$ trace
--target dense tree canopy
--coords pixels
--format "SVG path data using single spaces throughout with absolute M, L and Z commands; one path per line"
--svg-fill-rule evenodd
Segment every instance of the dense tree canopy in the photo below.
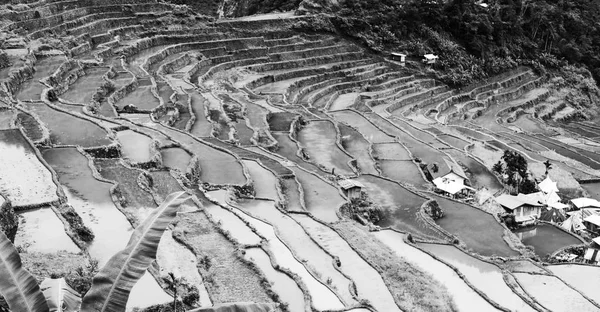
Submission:
M 347 0 L 342 3 L 334 23 L 340 30 L 364 40 L 368 45 L 376 49 L 403 49 L 411 53 L 420 54 L 427 52 L 439 53 L 442 57 L 439 69 L 446 70 L 446 82 L 461 85 L 514 67 L 519 64 L 542 65 L 550 67 L 561 65 L 561 60 L 585 65 L 596 77 L 600 78 L 600 2 L 592 0 L 491 0 L 483 5 L 472 0 L 454 0 L 446 2 L 438 0 Z

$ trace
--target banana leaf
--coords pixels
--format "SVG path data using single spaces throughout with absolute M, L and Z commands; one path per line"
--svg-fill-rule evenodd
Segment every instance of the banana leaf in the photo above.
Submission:
M 125 311 L 128 298 L 131 290 L 136 283 L 143 275 L 151 263 L 155 260 L 158 246 L 163 233 L 169 224 L 176 216 L 179 206 L 187 199 L 182 195 L 186 192 L 178 192 L 169 195 L 161 205 L 157 208 L 135 229 L 125 249 L 114 255 L 93 279 L 91 288 L 83 298 L 82 311 L 115 312 Z
M 80 294 L 69 286 L 66 282 L 64 278 L 52 279 L 47 278 L 39 285 L 46 299 L 51 312 L 76 312 L 80 310 L 81 300 Z
M 22 263 L 18 252 L 2 230 L 0 232 L 0 293 L 6 301 L 11 311 L 26 312 L 48 312 L 49 308 L 45 298 L 35 278 L 27 271 L 22 267 Z

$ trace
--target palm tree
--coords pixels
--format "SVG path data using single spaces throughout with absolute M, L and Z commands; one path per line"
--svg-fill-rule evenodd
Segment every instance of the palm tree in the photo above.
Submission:
M 172 291 L 173 291 L 174 296 L 173 297 L 173 312 L 177 312 L 176 307 L 177 302 L 178 290 L 182 284 L 182 283 L 181 279 L 176 277 L 174 273 L 170 272 L 168 274 L 168 278 L 163 278 L 163 279 L 167 284 L 167 288 Z

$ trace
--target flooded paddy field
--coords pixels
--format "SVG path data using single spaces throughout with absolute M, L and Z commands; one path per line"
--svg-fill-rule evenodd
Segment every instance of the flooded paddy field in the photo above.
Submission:
M 4 126 L 0 126 L 0 128 L 4 129 L 8 129 L 13 128 L 12 124 L 7 123 L 11 123 L 15 113 L 16 113 L 16 118 L 14 118 L 14 124 L 22 127 L 25 134 L 31 141 L 37 142 L 44 139 L 44 130 L 36 119 L 31 115 L 27 113 L 21 111 L 15 112 L 9 109 L 10 115 L 10 119 L 5 120 L 6 124 Z
M 464 242 L 468 248 L 479 254 L 486 256 L 496 255 L 501 256 L 517 256 L 518 252 L 510 248 L 503 238 L 505 230 L 492 215 L 469 205 L 438 196 L 431 196 L 437 201 L 444 212 L 444 217 L 435 221 L 445 230 L 457 236 L 460 240 Z M 464 222 L 464 220 L 470 220 L 470 222 Z
M 58 201 L 57 187 L 54 183 L 51 172 L 45 166 L 38 157 L 34 146 L 30 144 L 18 129 L 0 130 L 0 192 L 10 200 L 15 207 L 24 206 L 34 206 Z
M 379 175 L 374 160 L 370 153 L 371 144 L 363 137 L 361 133 L 350 127 L 344 124 L 337 124 L 340 130 L 341 142 L 342 147 L 357 161 L 357 166 L 361 173 Z
M 411 185 L 417 188 L 422 189 L 427 189 L 429 184 L 423 177 L 422 172 L 412 160 L 379 160 L 377 162 L 382 173 L 382 176 L 405 184 Z
M 194 92 L 189 95 L 191 96 L 192 112 L 195 116 L 195 120 L 190 131 L 191 134 L 197 137 L 209 137 L 212 131 L 212 125 L 206 116 L 207 107 L 206 106 L 206 100 L 200 95 Z
M 544 258 L 564 247 L 581 244 L 584 243 L 576 237 L 556 227 L 556 226 L 544 223 L 541 223 L 535 226 L 521 228 L 515 231 L 515 233 L 521 240 L 523 244 L 532 246 L 536 254 L 542 258 Z
M 245 250 L 245 258 L 250 261 L 256 264 L 265 275 L 267 279 L 275 290 L 277 294 L 281 297 L 283 302 L 287 304 L 290 312 L 304 312 L 306 308 L 306 304 L 303 293 L 302 291 L 294 280 L 284 273 L 275 269 L 272 264 L 268 255 L 261 248 L 250 248 Z
M 350 245 L 338 234 L 330 228 L 316 221 L 309 217 L 301 215 L 294 215 L 293 218 L 299 222 L 319 245 L 326 249 L 329 253 L 338 257 L 343 261 L 340 269 L 348 276 L 354 280 L 356 285 L 359 296 L 368 299 L 375 308 L 381 311 L 400 311 L 394 301 L 394 299 L 383 280 L 376 270 L 354 251 Z
M 414 264 L 437 280 L 448 289 L 459 311 L 468 311 L 473 308 L 479 311 L 499 311 L 495 307 L 485 300 L 466 283 L 457 273 L 444 263 L 439 261 L 428 254 L 414 247 L 407 244 L 403 241 L 404 235 L 394 231 L 386 230 L 386 231 L 375 232 L 375 236 L 394 251 L 398 256 Z
M 235 205 L 245 212 L 272 225 L 279 238 L 288 246 L 298 260 L 304 264 L 321 282 L 327 284 L 346 304 L 355 303 L 350 292 L 350 280 L 343 275 L 335 268 L 334 259 L 312 240 L 302 227 L 292 217 L 285 214 L 278 210 L 272 201 L 258 200 L 240 200 Z
M 367 119 L 356 112 L 349 110 L 343 110 L 329 113 L 338 121 L 342 122 L 358 130 L 366 139 L 372 143 L 378 143 L 393 142 L 394 138 L 387 134 L 377 127 Z
M 86 74 L 83 76 L 78 78 L 69 88 L 66 92 L 60 95 L 61 98 L 71 103 L 85 104 L 89 104 L 92 99 L 92 97 L 99 87 L 106 82 L 102 77 L 108 72 L 109 68 L 105 67 L 93 67 L 85 70 Z
M 473 188 L 479 189 L 484 187 L 492 192 L 496 192 L 504 188 L 500 181 L 496 177 L 487 167 L 471 157 L 462 152 L 450 150 L 445 151 L 452 156 L 463 168 L 469 179 Z
M 302 128 L 298 134 L 299 145 L 306 150 L 310 160 L 325 167 L 328 171 L 335 170 L 336 173 L 342 175 L 353 175 L 353 171 L 348 164 L 353 159 L 338 148 L 337 143 L 338 134 L 333 123 L 329 121 L 312 121 Z
M 29 252 L 54 253 L 62 250 L 73 253 L 78 253 L 80 250 L 66 233 L 63 224 L 52 209 L 53 208 L 47 206 L 19 213 L 19 229 L 16 235 L 15 241 L 15 245 L 28 251 Z
M 292 167 L 292 169 L 302 187 L 304 195 L 304 202 L 307 210 L 313 214 L 317 218 L 326 222 L 334 222 L 339 219 L 337 213 L 342 204 L 346 202 L 336 187 L 327 183 L 316 175 L 296 167 Z
M 76 145 L 84 147 L 94 147 L 112 144 L 105 129 L 90 121 L 52 108 L 44 103 L 39 102 L 37 103 L 26 104 L 26 109 L 35 114 L 42 120 L 50 132 L 50 140 L 57 145 Z
M 63 55 L 57 55 L 40 58 L 35 62 L 35 72 L 31 78 L 31 79 L 24 81 L 17 92 L 17 99 L 24 101 L 40 101 L 43 89 L 48 88 L 39 81 L 53 74 L 59 67 L 63 63 L 67 61 L 66 57 Z
M 248 160 L 242 160 L 243 165 L 247 168 L 253 181 L 255 192 L 255 196 L 259 198 L 277 200 L 279 197 L 277 189 L 278 181 L 277 177 L 270 171 L 257 162 Z
M 438 259 L 456 268 L 460 273 L 464 275 L 466 280 L 486 295 L 492 300 L 501 306 L 505 307 L 512 311 L 535 311 L 531 306 L 513 292 L 511 288 L 505 283 L 502 272 L 499 267 L 483 261 L 471 256 L 452 245 L 428 244 L 417 244 L 418 247 L 434 255 Z
M 151 86 L 138 86 L 137 88 L 115 103 L 116 110 L 122 110 L 125 106 L 130 105 L 134 105 L 138 109 L 142 110 L 149 111 L 159 106 L 160 104 L 159 100 L 155 97 L 151 91 Z
M 124 130 L 116 133 L 117 139 L 121 145 L 122 152 L 124 157 L 128 159 L 134 163 L 140 163 L 150 161 L 153 156 L 151 153 L 151 149 L 152 139 L 149 137 L 134 131 L 130 130 Z
M 96 179 L 92 174 L 92 170 L 89 166 L 89 159 L 74 148 L 58 148 L 48 150 L 43 153 L 44 158 L 57 173 L 59 181 L 63 187 L 69 201 L 75 210 L 82 218 L 85 224 L 93 231 L 95 238 L 89 249 L 90 255 L 101 263 L 105 263 L 113 255 L 125 247 L 133 230 L 131 225 L 123 213 L 119 211 L 112 201 L 110 190 L 113 185 Z
M 400 185 L 391 181 L 374 176 L 364 175 L 356 179 L 363 184 L 371 200 L 389 210 L 391 214 L 389 218 L 377 224 L 383 227 L 392 227 L 399 230 L 409 232 L 417 236 L 435 240 L 440 238 L 440 234 L 432 229 L 427 223 L 418 216 L 421 206 L 427 199 L 409 191 Z
M 567 284 L 597 303 L 600 303 L 600 294 L 597 290 L 600 286 L 600 270 L 597 266 L 570 264 L 564 264 L 562 265 L 552 265 L 545 267 L 548 269 Z
M 525 273 L 514 273 L 517 280 L 526 292 L 540 303 L 544 307 L 553 311 L 585 311 L 598 311 L 599 308 L 593 304 L 575 290 L 568 286 L 556 277 L 543 275 L 536 275 Z
M 181 172 L 185 172 L 188 167 L 190 160 L 191 162 L 192 156 L 188 152 L 183 149 L 179 148 L 167 148 L 162 150 L 161 151 L 161 155 L 163 163 L 165 167 L 179 170 Z

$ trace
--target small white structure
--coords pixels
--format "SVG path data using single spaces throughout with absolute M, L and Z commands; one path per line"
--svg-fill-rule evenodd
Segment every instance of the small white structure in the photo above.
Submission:
M 365 186 L 361 183 L 355 180 L 348 179 L 346 180 L 342 180 L 338 181 L 338 184 L 342 189 L 344 193 L 349 200 L 360 198 L 360 195 L 363 187 Z
M 443 176 L 437 178 L 433 180 L 434 185 L 439 189 L 449 194 L 450 195 L 454 196 L 459 193 L 471 190 L 471 191 L 475 191 L 474 189 L 464 184 L 465 178 L 459 175 L 452 171 L 450 172 Z
M 600 208 L 600 202 L 594 199 L 586 198 L 575 198 L 577 199 L 573 199 L 570 201 L 574 209 L 597 208 Z
M 586 250 L 584 257 L 585 261 L 590 264 L 598 264 L 600 261 L 600 237 L 597 237 L 592 240 L 593 241 L 592 245 L 588 248 Z
M 422 62 L 426 64 L 435 64 L 437 59 L 440 58 L 436 55 L 432 54 L 425 54 L 423 59 Z
M 407 55 L 402 53 L 393 52 L 389 54 L 392 60 L 399 62 L 403 65 L 405 64 L 406 58 Z

